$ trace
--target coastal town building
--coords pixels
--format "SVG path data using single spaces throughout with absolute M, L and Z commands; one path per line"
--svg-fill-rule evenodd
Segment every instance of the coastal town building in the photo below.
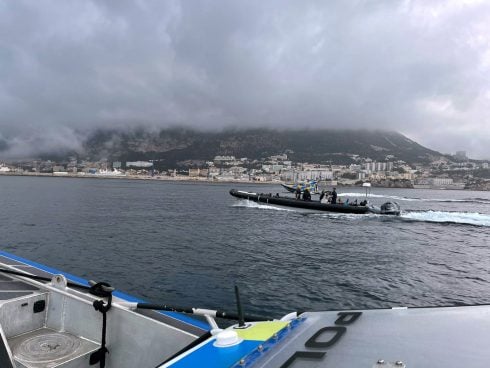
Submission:
M 153 167 L 153 162 L 143 161 L 135 161 L 131 162 L 126 162 L 126 167 L 129 168 L 149 168 Z
M 230 166 L 239 165 L 243 162 L 241 161 L 236 159 L 235 156 L 215 156 L 213 160 L 214 165 L 219 166 Z
M 358 155 L 351 155 L 352 162 L 344 165 L 323 163 L 297 162 L 291 159 L 288 154 L 279 154 L 252 160 L 245 157 L 238 159 L 234 156 L 216 156 L 211 160 L 201 159 L 187 160 L 174 168 L 162 169 L 156 164 L 160 160 L 123 162 L 104 158 L 92 161 L 89 157 L 79 158 L 72 156 L 60 162 L 38 159 L 30 161 L 0 164 L 0 175 L 45 175 L 91 177 L 134 177 L 139 178 L 195 180 L 265 182 L 295 182 L 316 179 L 327 185 L 360 185 L 364 182 L 369 182 L 374 186 L 396 186 L 420 188 L 471 189 L 490 189 L 490 173 L 488 160 L 451 160 L 451 156 L 440 157 L 428 163 L 409 164 L 392 156 L 387 155 L 385 160 L 376 160 Z M 459 151 L 459 158 L 463 158 L 463 153 Z

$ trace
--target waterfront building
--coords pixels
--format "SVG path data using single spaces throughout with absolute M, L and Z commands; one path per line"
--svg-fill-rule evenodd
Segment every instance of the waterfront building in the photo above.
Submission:
M 376 171 L 376 163 L 375 161 L 373 162 L 366 162 L 365 165 L 365 170 L 369 171 L 367 172 L 372 172 Z
M 293 181 L 312 180 L 329 180 L 333 179 L 333 172 L 327 169 L 316 168 L 318 169 L 313 169 L 297 171 L 295 173 Z
M 235 164 L 237 160 L 236 160 L 235 156 L 215 156 L 213 161 L 215 165 L 227 166 L 231 166 Z
M 268 165 L 264 164 L 261 167 L 262 171 L 266 173 L 267 173 L 271 172 L 272 168 L 272 165 Z
M 52 170 L 54 171 L 52 172 L 66 172 L 65 167 L 61 165 L 57 165 L 53 166 Z
M 126 167 L 141 168 L 148 168 L 153 167 L 153 162 L 143 161 L 136 161 L 132 162 L 126 162 Z
M 270 160 L 273 161 L 284 161 L 288 159 L 287 154 L 284 154 L 280 155 L 276 155 L 270 156 Z
M 364 169 L 370 172 L 378 172 L 389 171 L 393 171 L 394 163 L 390 161 L 388 162 L 380 162 L 373 161 L 369 162 L 364 163 Z
M 280 178 L 282 181 L 291 182 L 295 181 L 295 170 L 293 170 L 289 168 L 289 169 L 282 170 L 280 174 Z M 252 175 L 254 175 L 253 172 Z
M 375 171 L 379 172 L 382 171 L 386 171 L 386 163 L 380 162 L 376 162 L 375 169 Z
M 191 177 L 196 177 L 200 176 L 200 169 L 198 168 L 189 168 L 188 171 L 188 176 Z
M 247 169 L 243 167 L 239 166 L 234 166 L 229 169 L 229 170 L 235 177 L 237 176 L 241 176 L 243 173 L 247 172 Z
M 441 186 L 453 184 L 453 179 L 451 178 L 429 178 L 429 182 L 434 186 Z
M 210 178 L 212 178 L 218 176 L 220 173 L 220 169 L 215 167 L 209 167 L 207 176 Z
M 201 168 L 199 171 L 199 176 L 202 177 L 209 177 L 209 169 L 205 168 Z
M 271 170 L 272 168 L 272 172 L 276 173 L 280 173 L 280 172 L 284 167 L 283 165 L 279 164 L 273 164 Z

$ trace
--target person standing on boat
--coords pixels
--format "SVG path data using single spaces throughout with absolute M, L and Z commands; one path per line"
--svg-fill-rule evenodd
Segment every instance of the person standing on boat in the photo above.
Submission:
M 305 201 L 309 201 L 311 200 L 311 196 L 310 192 L 308 188 L 305 188 L 303 194 L 303 200 Z
M 297 200 L 301 199 L 301 190 L 300 185 L 298 185 L 295 191 L 295 195 Z
M 333 188 L 332 195 L 331 203 L 334 204 L 338 203 L 337 202 L 337 195 L 336 188 Z

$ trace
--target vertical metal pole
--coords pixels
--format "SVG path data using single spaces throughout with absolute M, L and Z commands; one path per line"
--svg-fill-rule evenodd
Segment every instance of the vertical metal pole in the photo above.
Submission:
M 239 327 L 244 327 L 245 325 L 244 316 L 239 293 L 239 289 L 237 285 L 235 285 L 235 292 L 237 307 L 238 316 L 239 320 L 238 322 Z

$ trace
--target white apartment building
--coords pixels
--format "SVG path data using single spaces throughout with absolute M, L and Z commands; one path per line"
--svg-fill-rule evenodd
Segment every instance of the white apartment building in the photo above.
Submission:
M 453 184 L 453 179 L 451 178 L 430 178 L 429 181 L 432 185 L 437 186 Z

